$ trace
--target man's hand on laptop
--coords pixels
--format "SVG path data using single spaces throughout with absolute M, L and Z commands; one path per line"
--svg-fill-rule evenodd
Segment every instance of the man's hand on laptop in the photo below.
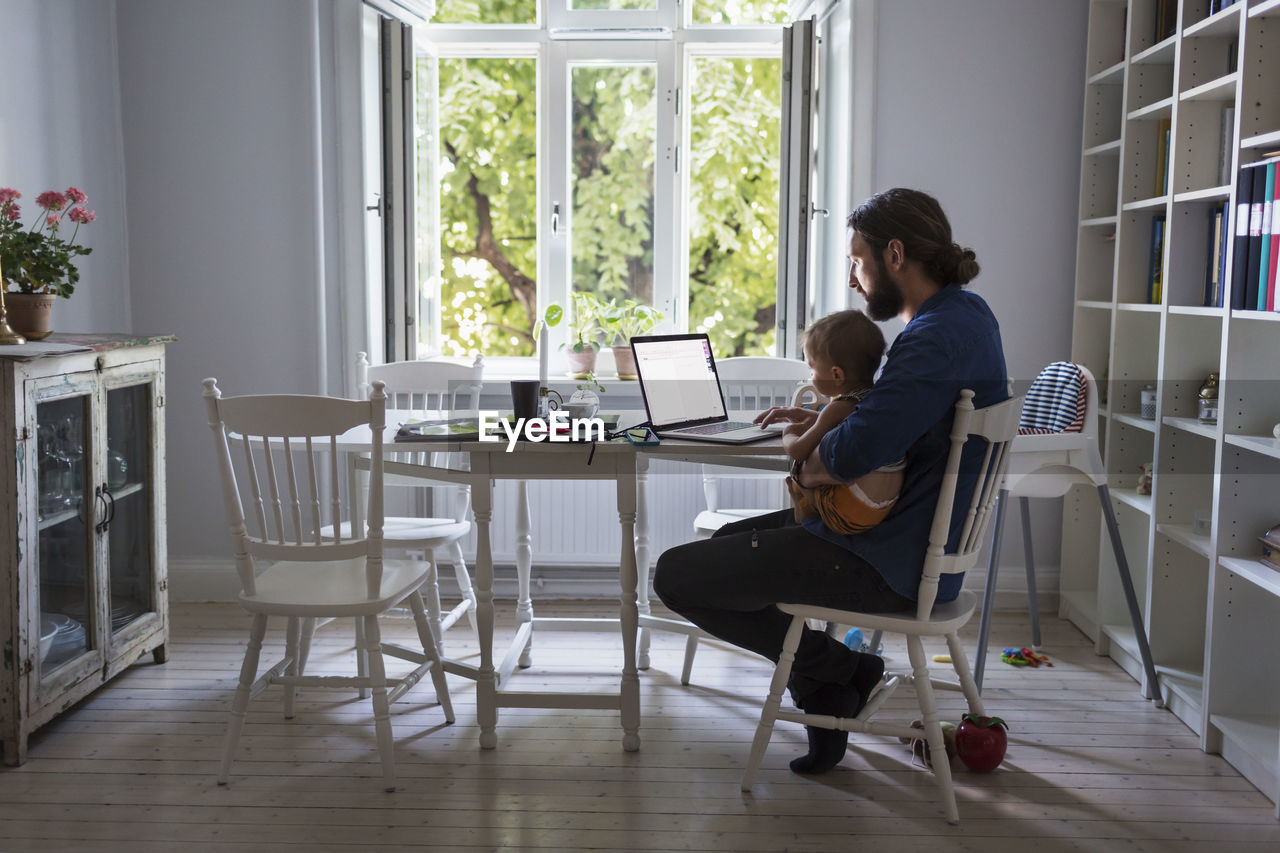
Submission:
M 761 413 L 754 418 L 753 423 L 757 423 L 763 428 L 775 423 L 801 424 L 806 428 L 816 420 L 818 414 L 811 410 L 800 407 L 790 406 L 786 407 L 773 407 Z

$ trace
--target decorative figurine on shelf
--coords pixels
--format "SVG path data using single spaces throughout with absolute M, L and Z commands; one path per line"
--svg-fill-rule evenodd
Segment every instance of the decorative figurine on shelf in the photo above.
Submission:
M 1156 416 L 1156 393 L 1154 385 L 1147 385 L 1141 390 L 1140 397 L 1140 418 L 1147 420 L 1155 420 Z
M 1152 490 L 1154 462 L 1139 465 L 1139 476 L 1136 491 L 1138 495 L 1152 495 Z
M 1263 545 L 1263 553 L 1260 560 L 1263 564 L 1280 572 L 1280 523 L 1271 527 L 1259 540 Z
M 1211 372 L 1198 392 L 1198 418 L 1201 423 L 1212 424 L 1217 422 L 1218 416 L 1218 372 Z

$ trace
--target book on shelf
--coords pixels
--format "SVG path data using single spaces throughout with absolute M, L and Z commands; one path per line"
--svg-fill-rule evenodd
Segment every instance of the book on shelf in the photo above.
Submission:
M 1169 159 L 1171 128 L 1171 118 L 1161 118 L 1158 123 L 1155 185 L 1156 195 L 1164 195 L 1168 193 Z
M 1165 226 L 1165 213 L 1154 215 L 1152 225 L 1151 248 L 1149 267 L 1147 298 L 1148 304 L 1160 304 L 1162 300 L 1162 290 L 1163 276 L 1162 261 Z
M 1225 205 L 1215 205 L 1209 210 L 1206 252 L 1206 274 L 1203 307 L 1222 307 L 1222 285 L 1225 261 L 1225 234 L 1228 211 Z
M 1157 0 L 1155 20 L 1154 42 L 1159 43 L 1176 34 L 1177 22 L 1178 0 Z
M 1235 208 L 1232 226 L 1232 254 L 1230 281 L 1230 303 L 1232 310 L 1242 310 L 1255 308 L 1257 297 L 1257 264 L 1253 269 L 1254 276 L 1252 298 L 1249 302 L 1249 263 L 1252 248 L 1257 248 L 1258 256 L 1256 260 L 1260 260 L 1260 242 L 1251 241 L 1251 229 L 1253 225 L 1255 176 L 1257 176 L 1257 240 L 1260 241 L 1262 193 L 1262 183 L 1265 178 L 1265 166 L 1270 162 L 1276 162 L 1280 157 L 1273 157 L 1256 162 L 1242 165 L 1237 174 L 1235 197 Z M 1260 166 L 1263 173 L 1260 177 L 1256 175 Z
M 1264 163 L 1256 163 L 1251 170 L 1251 191 L 1248 230 L 1248 241 L 1245 268 L 1245 292 L 1243 308 L 1247 310 L 1256 310 L 1257 304 L 1259 269 L 1261 250 L 1266 168 Z
M 1264 198 L 1262 209 L 1262 216 L 1259 265 L 1257 286 L 1258 290 L 1255 308 L 1260 311 L 1267 311 L 1269 275 L 1271 267 L 1271 250 L 1273 223 L 1274 192 L 1276 173 L 1276 163 L 1272 162 L 1267 165 L 1263 180 Z
M 1237 0 L 1211 0 L 1210 11 L 1210 16 L 1234 4 Z
M 1277 280 L 1280 269 L 1280 224 L 1278 213 L 1280 209 L 1280 164 L 1274 164 L 1276 173 L 1272 183 L 1273 196 L 1272 223 L 1272 232 L 1270 246 L 1270 258 L 1266 281 L 1266 299 L 1265 310 L 1270 311 L 1280 310 L 1280 305 L 1277 305 L 1277 288 L 1280 284 Z

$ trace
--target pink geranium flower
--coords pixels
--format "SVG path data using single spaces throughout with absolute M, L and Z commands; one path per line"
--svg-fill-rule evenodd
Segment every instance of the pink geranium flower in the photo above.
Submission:
M 61 217 L 56 214 L 50 213 L 46 218 L 46 222 L 49 227 L 55 229 L 61 224 Z
M 71 186 L 66 191 L 65 196 L 71 203 L 78 204 L 83 204 L 87 201 L 87 197 L 84 192 L 73 186 Z
M 6 215 L 9 220 L 14 221 L 18 220 L 20 216 L 20 205 L 10 202 L 5 204 L 4 209 Z
M 82 224 L 94 221 L 96 217 L 95 213 L 80 206 L 70 208 L 67 214 L 68 218 L 72 221 L 78 224 Z
M 61 210 L 66 204 L 66 199 L 63 194 L 53 190 L 42 192 L 37 198 L 37 205 L 46 210 L 54 211 Z
M 21 193 L 15 189 L 9 188 L 0 188 L 0 204 L 7 204 L 17 199 L 22 197 Z

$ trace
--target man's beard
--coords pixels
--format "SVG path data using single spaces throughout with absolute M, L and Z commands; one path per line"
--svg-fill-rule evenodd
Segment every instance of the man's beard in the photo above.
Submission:
M 899 315 L 904 307 L 904 296 L 897 284 L 891 279 L 886 265 L 882 257 L 876 257 L 877 279 L 874 289 L 866 294 L 866 313 L 873 320 L 879 322 L 891 319 Z

